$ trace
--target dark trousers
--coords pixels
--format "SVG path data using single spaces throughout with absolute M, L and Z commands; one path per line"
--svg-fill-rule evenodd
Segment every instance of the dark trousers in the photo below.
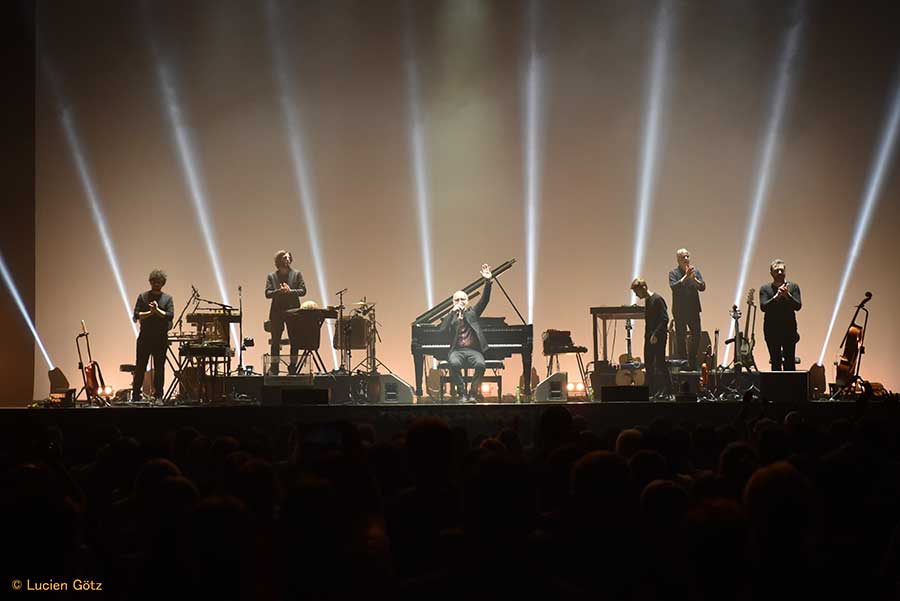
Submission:
M 485 371 L 485 360 L 483 355 L 479 350 L 471 348 L 459 348 L 450 352 L 448 358 L 452 383 L 458 395 L 462 396 L 466 396 L 465 387 L 461 372 L 463 368 L 474 368 L 474 373 L 470 385 L 469 391 L 469 396 L 475 396 L 478 390 L 478 384 Z
M 672 386 L 669 372 L 665 359 L 665 352 L 667 339 L 667 335 L 657 336 L 657 344 L 651 344 L 648 337 L 645 339 L 644 350 L 644 358 L 647 375 L 647 380 L 650 396 L 660 393 L 671 394 Z
M 168 341 L 166 336 L 146 336 L 142 333 L 137 340 L 135 369 L 132 388 L 132 400 L 139 400 L 141 396 L 141 390 L 145 374 L 150 357 L 153 356 L 154 376 L 153 384 L 154 396 L 161 400 L 165 394 L 164 387 L 164 371 Z
M 684 316 L 675 319 L 675 356 L 679 359 L 686 359 L 690 370 L 695 371 L 697 367 L 696 362 L 701 333 L 700 314 Z M 690 330 L 690 339 L 688 342 L 687 331 Z
M 796 332 L 779 332 L 777 333 L 766 333 L 765 337 L 767 346 L 769 351 L 771 367 L 771 371 L 794 371 L 796 362 L 795 355 L 796 342 L 797 340 Z
M 289 372 L 293 373 L 296 369 L 301 344 L 299 326 L 299 321 L 295 319 L 290 319 L 286 320 L 277 318 L 270 319 L 270 328 L 271 340 L 270 351 L 271 359 L 270 372 L 277 374 L 279 369 L 280 359 L 281 338 L 286 325 L 291 348 L 290 357 Z

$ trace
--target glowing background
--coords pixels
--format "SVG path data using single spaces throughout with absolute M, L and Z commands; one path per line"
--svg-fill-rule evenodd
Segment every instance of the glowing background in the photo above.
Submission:
M 416 91 L 428 169 L 415 168 L 410 132 L 412 121 L 405 15 L 403 2 L 279 2 L 279 31 L 290 71 L 288 92 L 303 123 L 303 152 L 315 189 L 322 273 L 316 273 L 298 187 L 263 3 L 225 2 L 153 2 L 150 35 L 137 2 L 41 3 L 38 17 L 64 100 L 72 114 L 131 304 L 153 267 L 165 268 L 178 311 L 195 284 L 208 299 L 221 297 L 161 95 L 152 42 L 168 60 L 199 172 L 228 296 L 236 304 L 238 284 L 244 290 L 245 332 L 258 342 L 244 359 L 259 370 L 266 347 L 264 281 L 277 248 L 289 248 L 315 300 L 348 286 L 347 300 L 374 299 L 382 326 L 379 359 L 412 383 L 409 322 L 428 307 L 421 234 L 429 230 L 433 292 L 436 302 L 475 278 L 481 261 L 521 260 L 502 280 L 523 313 L 528 310 L 525 146 L 528 3 L 473 1 L 414 2 Z M 622 303 L 632 276 L 635 218 L 657 2 L 541 2 L 537 49 L 540 54 L 540 173 L 534 306 L 537 368 L 541 375 L 540 332 L 549 328 L 572 330 L 576 343 L 590 346 L 590 306 Z M 786 3 L 672 3 L 676 28 L 670 40 L 653 198 L 641 269 L 651 287 L 669 297 L 665 278 L 679 246 L 688 246 L 710 287 L 702 296 L 704 329 L 727 334 L 752 193 L 771 106 L 772 81 L 791 15 Z M 805 367 L 819 358 L 872 161 L 888 112 L 900 47 L 884 4 L 810 3 L 780 134 L 779 150 L 748 271 L 747 288 L 768 281 L 768 263 L 780 256 L 803 291 L 798 352 Z M 39 77 L 36 108 L 37 288 L 36 326 L 52 359 L 76 382 L 75 335 L 83 318 L 92 332 L 92 349 L 114 387 L 128 385 L 117 367 L 134 361 L 134 338 L 48 82 Z M 894 308 L 900 293 L 897 271 L 900 182 L 896 160 L 886 166 L 879 201 L 848 285 L 825 361 L 828 377 L 845 324 L 865 289 L 874 291 L 863 376 L 898 389 L 895 354 L 900 327 Z M 46 396 L 48 386 L 43 357 L 36 357 L 34 397 Z M 517 320 L 501 293 L 486 312 Z M 521 370 L 518 358 L 508 363 L 506 390 L 513 390 Z M 420 221 L 418 190 L 427 189 L 427 224 Z M 756 359 L 767 361 L 760 322 Z M 620 330 L 614 353 L 625 352 Z

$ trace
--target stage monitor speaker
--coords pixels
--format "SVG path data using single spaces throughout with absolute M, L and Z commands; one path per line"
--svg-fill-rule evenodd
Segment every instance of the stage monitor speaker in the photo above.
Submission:
M 380 375 L 380 386 L 379 403 L 405 404 L 412 404 L 414 395 L 414 390 L 409 384 L 393 374 Z
M 809 375 L 807 371 L 777 371 L 775 372 L 760 372 L 760 395 L 762 399 L 778 403 L 795 403 L 809 400 L 809 386 L 808 381 Z
M 556 372 L 543 380 L 535 387 L 533 396 L 534 402 L 565 402 L 567 399 L 567 372 Z
M 649 391 L 648 386 L 643 386 L 632 385 L 628 386 L 601 386 L 599 400 L 603 402 L 649 402 Z

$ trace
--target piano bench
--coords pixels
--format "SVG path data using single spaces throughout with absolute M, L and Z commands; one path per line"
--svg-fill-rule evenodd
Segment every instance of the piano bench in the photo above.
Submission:
M 494 373 L 491 375 L 486 374 L 481 378 L 481 382 L 495 383 L 498 388 L 498 402 L 502 400 L 502 376 L 498 372 L 504 368 L 503 362 L 498 360 L 485 360 L 486 372 L 489 370 Z M 443 401 L 444 397 L 445 385 L 450 384 L 452 393 L 452 381 L 449 372 L 450 365 L 448 361 L 441 361 L 438 365 L 438 369 L 447 374 L 442 373 L 440 380 L 439 395 L 439 400 Z M 469 374 L 469 368 L 463 368 L 462 373 L 463 382 L 468 385 L 471 384 L 471 377 Z

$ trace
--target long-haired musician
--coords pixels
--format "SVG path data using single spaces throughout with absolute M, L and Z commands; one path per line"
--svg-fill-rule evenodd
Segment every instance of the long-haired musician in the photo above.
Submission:
M 276 270 L 267 276 L 265 295 L 271 302 L 269 315 L 271 340 L 270 351 L 271 358 L 270 373 L 277 376 L 279 369 L 281 338 L 286 323 L 291 346 L 289 373 L 295 373 L 300 347 L 300 333 L 296 325 L 296 320 L 286 319 L 286 310 L 300 307 L 299 297 L 306 296 L 306 286 L 301 273 L 291 267 L 293 259 L 292 254 L 286 250 L 279 250 L 274 257 Z
M 486 282 L 480 298 L 474 307 L 469 307 L 468 296 L 462 289 L 453 293 L 453 307 L 441 324 L 440 331 L 450 335 L 450 350 L 448 358 L 452 383 L 458 399 L 462 402 L 476 402 L 479 382 L 485 371 L 484 353 L 488 347 L 487 340 L 478 321 L 490 299 L 492 284 L 492 273 L 489 264 L 482 264 L 480 273 Z M 467 392 L 461 373 L 463 368 L 472 368 L 474 372 Z
M 164 369 L 168 344 L 168 332 L 171 328 L 174 315 L 174 303 L 172 297 L 161 290 L 167 281 L 166 272 L 155 268 L 148 276 L 151 289 L 138 295 L 133 312 L 133 321 L 140 322 L 140 332 L 136 344 L 136 359 L 132 390 L 132 402 L 141 400 L 141 387 L 150 357 L 153 357 L 154 369 L 153 388 L 156 399 L 162 399 L 164 395 Z

